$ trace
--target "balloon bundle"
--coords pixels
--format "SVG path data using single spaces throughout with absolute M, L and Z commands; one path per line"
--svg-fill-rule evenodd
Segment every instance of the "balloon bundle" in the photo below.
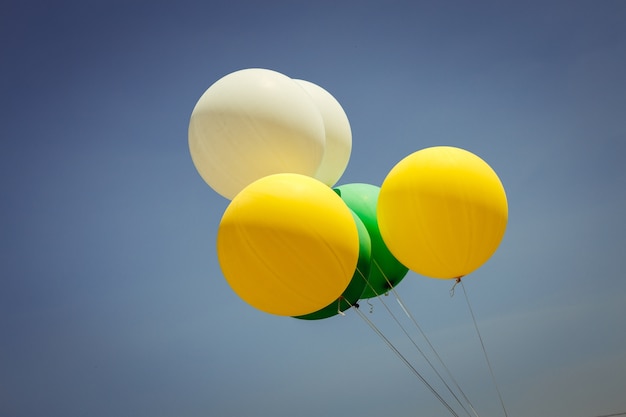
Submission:
M 313 83 L 294 79 L 273 70 L 253 68 L 229 73 L 209 87 L 194 106 L 189 125 L 189 147 L 193 162 L 200 175 L 211 188 L 231 201 L 223 214 L 217 234 L 217 255 L 224 277 L 236 294 L 252 306 L 267 313 L 309 319 L 319 319 L 336 315 L 356 304 L 358 300 L 377 296 L 396 286 L 410 270 L 431 278 L 458 279 L 481 267 L 496 250 L 504 234 L 508 216 L 506 193 L 497 175 L 485 161 L 466 150 L 445 146 L 422 149 L 406 157 L 390 170 L 381 186 L 357 183 L 334 187 L 346 168 L 352 148 L 352 136 L 349 121 L 342 107 L 330 93 Z

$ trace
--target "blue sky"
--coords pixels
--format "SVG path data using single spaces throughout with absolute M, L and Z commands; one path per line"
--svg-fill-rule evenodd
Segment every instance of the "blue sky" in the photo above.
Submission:
M 0 411 L 6 416 L 299 416 L 442 416 L 450 414 L 354 313 L 313 323 L 267 315 L 245 304 L 232 292 L 221 275 L 215 252 L 215 232 L 228 201 L 208 188 L 194 169 L 187 147 L 187 122 L 197 99 L 216 79 L 241 68 L 262 67 L 316 83 L 332 93 L 348 114 L 353 134 L 353 155 L 339 184 L 362 182 L 379 185 L 396 162 L 416 150 L 435 145 L 459 146 L 478 154 L 497 171 L 507 191 L 510 212 L 507 233 L 494 258 L 464 281 L 509 416 L 587 417 L 626 412 L 626 220 L 626 175 L 623 162 L 626 144 L 626 3 L 622 1 L 441 2 L 155 1 L 7 1 L 0 12 L 0 192 L 0 280 Z M 480 415 L 503 415 L 462 293 L 449 297 L 451 283 L 409 274 L 397 289 Z M 406 342 L 377 299 L 362 311 L 404 349 Z M 421 360 L 408 349 L 408 354 L 430 379 Z

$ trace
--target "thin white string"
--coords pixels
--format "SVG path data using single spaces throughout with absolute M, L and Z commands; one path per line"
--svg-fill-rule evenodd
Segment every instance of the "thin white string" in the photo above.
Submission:
M 358 314 L 368 325 L 385 343 L 397 356 L 413 373 L 416 376 L 422 381 L 431 392 L 448 410 L 453 416 L 458 417 L 458 415 L 438 392 L 426 380 L 406 358 L 376 326 L 376 325 L 367 318 L 358 308 L 353 308 Z
M 373 262 L 385 279 L 401 308 L 422 336 L 455 386 L 469 406 L 476 417 L 479 417 L 473 406 L 457 382 L 431 342 L 403 302 L 399 295 L 382 269 L 375 260 Z M 407 332 L 403 326 L 399 322 L 383 301 L 381 301 L 398 324 L 418 351 L 423 357 L 443 383 L 450 393 L 469 416 L 469 412 L 457 396 L 423 351 L 419 348 L 414 340 Z
M 485 359 L 489 369 L 493 383 L 497 392 L 505 417 L 508 417 L 507 411 L 499 388 L 496 382 L 495 376 L 489 359 L 487 353 L 486 349 L 475 318 L 466 290 L 462 281 L 459 278 L 459 281 L 463 290 L 465 297 L 474 325 L 477 334 L 484 354 Z
M 398 293 L 394 288 L 393 292 L 396 297 L 398 302 L 406 314 L 423 337 L 431 349 L 437 359 L 446 372 L 448 376 L 469 406 L 475 416 L 480 417 L 477 413 L 472 404 L 450 371 L 437 351 L 421 328 L 412 314 L 408 310 L 405 306 Z

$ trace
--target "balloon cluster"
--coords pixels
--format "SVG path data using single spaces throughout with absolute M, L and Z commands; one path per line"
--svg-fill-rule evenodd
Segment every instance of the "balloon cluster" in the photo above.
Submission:
M 449 279 L 465 276 L 485 263 L 496 250 L 504 234 L 508 216 L 506 193 L 496 173 L 479 157 L 463 149 L 443 146 L 423 149 L 404 158 L 390 171 L 380 187 L 359 182 L 334 187 L 346 168 L 352 148 L 352 136 L 349 121 L 342 107 L 330 93 L 313 83 L 294 79 L 272 70 L 253 68 L 229 73 L 209 87 L 194 106 L 189 125 L 189 147 L 193 162 L 200 175 L 211 188 L 231 201 L 221 219 L 217 235 L 217 255 L 223 275 L 236 294 L 253 307 L 272 314 L 309 319 L 319 319 L 333 316 L 355 305 L 358 300 L 377 296 L 390 290 L 404 278 L 409 269 L 428 277 Z

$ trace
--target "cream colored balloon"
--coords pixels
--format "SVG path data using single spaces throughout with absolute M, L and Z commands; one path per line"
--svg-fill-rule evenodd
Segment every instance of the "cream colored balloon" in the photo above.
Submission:
M 318 108 L 323 118 L 326 138 L 326 149 L 321 163 L 314 177 L 327 185 L 332 186 L 337 182 L 344 172 L 347 166 L 351 154 L 352 144 L 352 136 L 350 124 L 347 115 L 338 101 L 327 91 L 321 87 L 309 81 L 296 79 L 295 81 L 301 85 L 311 97 Z
M 246 186 L 258 179 L 274 173 L 294 173 L 311 176 L 315 175 L 324 155 L 326 139 L 322 115 L 309 95 L 295 81 L 283 74 L 268 69 L 252 68 L 237 71 L 223 77 L 210 86 L 198 101 L 192 112 L 188 133 L 189 148 L 194 165 L 201 176 L 209 186 L 224 197 L 231 199 Z

